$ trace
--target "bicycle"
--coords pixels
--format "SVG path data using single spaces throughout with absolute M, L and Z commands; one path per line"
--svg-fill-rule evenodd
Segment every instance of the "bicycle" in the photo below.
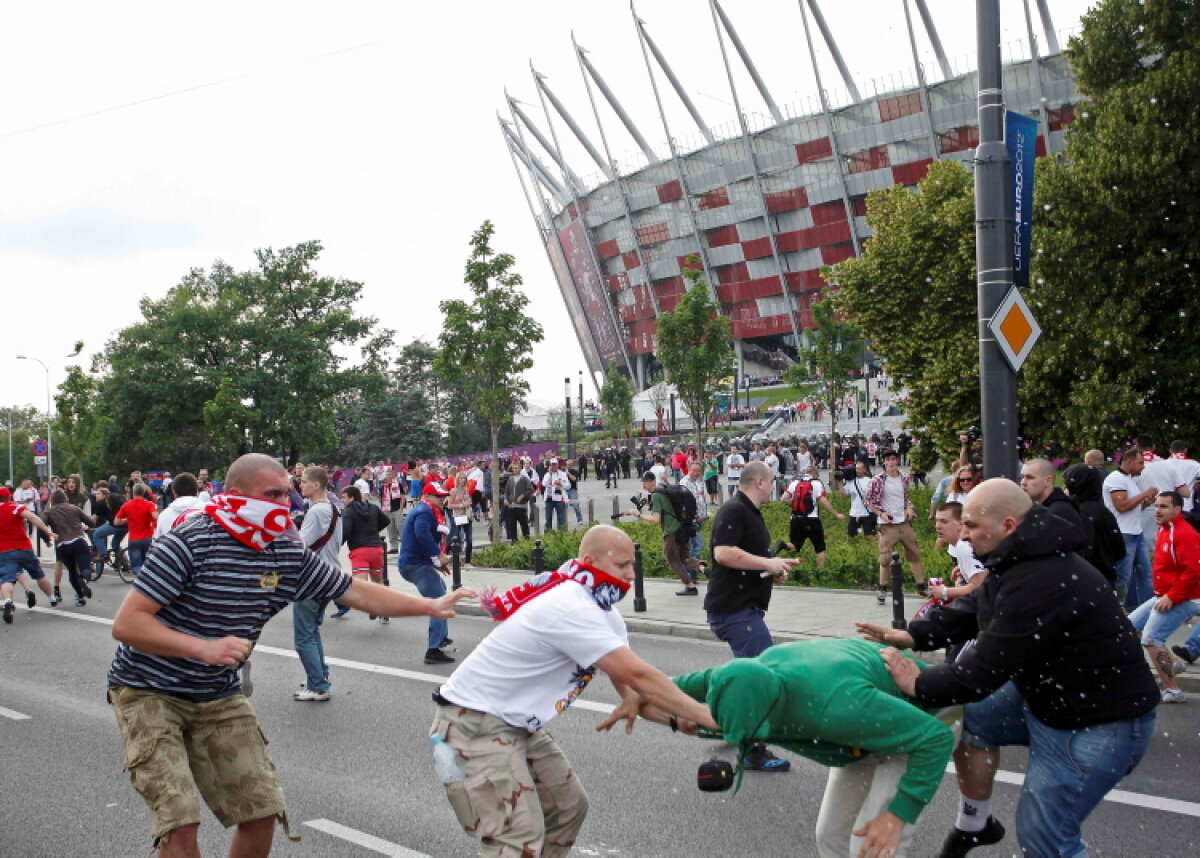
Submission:
M 100 573 L 95 572 L 96 568 L 94 564 L 88 578 L 88 582 L 94 582 L 99 580 L 105 568 L 109 568 L 116 572 L 123 582 L 130 584 L 134 581 L 136 577 L 133 572 L 125 550 L 118 551 L 111 549 L 96 557 L 101 561 Z

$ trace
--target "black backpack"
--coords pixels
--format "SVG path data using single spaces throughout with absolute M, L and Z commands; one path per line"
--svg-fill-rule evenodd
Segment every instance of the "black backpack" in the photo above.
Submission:
M 680 523 L 680 527 L 675 534 L 677 541 L 681 544 L 687 544 L 696 532 L 695 520 L 698 512 L 696 499 L 692 492 L 681 485 L 669 484 L 656 491 L 665 494 L 671 503 L 675 516 Z

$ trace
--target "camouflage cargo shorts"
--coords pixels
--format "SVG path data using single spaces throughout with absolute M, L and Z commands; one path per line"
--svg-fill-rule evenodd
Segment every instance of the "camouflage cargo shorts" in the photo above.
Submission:
M 202 820 L 196 789 L 219 821 L 227 827 L 275 815 L 286 826 L 284 797 L 275 768 L 266 751 L 267 739 L 260 729 L 256 713 L 242 694 L 208 702 L 196 703 L 127 686 L 110 689 L 109 697 L 125 746 L 124 770 L 130 772 L 132 784 L 149 806 L 153 838 L 157 845 L 169 831 Z
M 588 807 L 587 796 L 565 755 L 545 729 L 533 733 L 509 725 L 497 717 L 457 706 L 439 706 L 429 735 L 439 734 L 463 757 L 466 780 L 446 785 L 447 797 L 463 830 L 481 841 L 480 855 L 490 858 L 522 858 L 533 855 L 551 858 L 568 855 L 583 824 Z

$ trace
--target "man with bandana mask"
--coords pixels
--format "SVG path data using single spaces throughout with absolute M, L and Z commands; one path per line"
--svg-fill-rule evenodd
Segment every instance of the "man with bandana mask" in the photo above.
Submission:
M 759 742 L 781 747 L 831 768 L 816 825 L 816 853 L 823 858 L 899 858 L 906 854 L 920 813 L 937 792 L 955 743 L 950 725 L 961 710 L 956 707 L 934 714 L 909 704 L 879 658 L 882 645 L 858 639 L 794 641 L 774 646 L 754 658 L 736 658 L 726 664 L 673 678 L 673 682 L 693 699 L 704 702 L 718 728 L 690 723 L 630 694 L 597 729 L 606 731 L 623 719 L 628 733 L 639 715 L 683 732 L 726 741 L 738 748 L 738 759 L 744 761 L 750 748 Z M 739 764 L 739 786 L 744 764 Z
M 684 694 L 660 671 L 643 661 L 629 648 L 625 622 L 613 605 L 627 592 L 634 577 L 634 545 L 626 533 L 605 524 L 590 528 L 581 541 L 578 558 L 504 593 L 485 588 L 480 603 L 500 622 L 432 697 L 438 707 L 430 733 L 460 753 L 466 779 L 446 783 L 447 798 L 464 830 L 481 841 L 481 856 L 537 855 L 545 858 L 567 855 L 581 830 L 587 810 L 587 796 L 568 760 L 545 728 L 548 722 L 565 710 L 585 691 L 598 669 L 608 675 L 618 693 L 645 700 L 673 717 L 715 728 L 703 705 Z

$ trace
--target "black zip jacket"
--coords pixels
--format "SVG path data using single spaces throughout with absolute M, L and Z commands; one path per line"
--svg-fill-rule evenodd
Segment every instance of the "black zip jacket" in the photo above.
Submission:
M 343 511 L 342 526 L 343 541 L 351 550 L 364 547 L 383 547 L 383 542 L 378 534 L 390 524 L 389 517 L 377 507 L 364 501 L 354 501 L 347 505 Z
M 1137 717 L 1154 710 L 1160 698 L 1137 635 L 1120 606 L 1109 582 L 1091 565 L 1074 552 L 1084 543 L 1078 531 L 1036 503 L 1024 521 L 986 557 L 980 558 L 991 573 L 974 596 L 974 617 L 966 600 L 955 600 L 955 610 L 937 609 L 909 626 L 918 650 L 932 650 L 978 637 L 976 644 L 953 663 L 923 669 L 916 684 L 916 701 L 925 707 L 938 707 L 981 700 L 1012 679 L 1037 719 L 1052 728 L 1070 730 Z

